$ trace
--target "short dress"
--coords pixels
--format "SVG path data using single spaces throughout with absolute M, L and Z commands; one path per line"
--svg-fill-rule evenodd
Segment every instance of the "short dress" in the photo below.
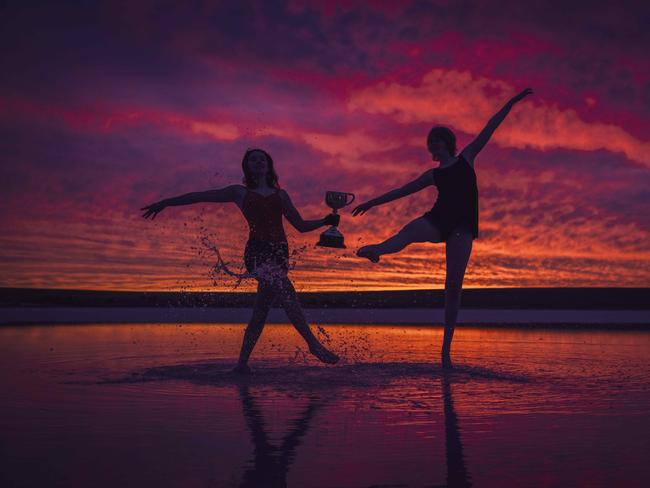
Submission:
M 241 210 L 249 225 L 249 238 L 245 248 L 244 260 L 247 271 L 251 273 L 260 265 L 268 265 L 288 271 L 289 267 L 289 261 L 288 246 L 282 220 L 282 202 L 280 197 L 279 190 L 267 196 L 248 190 L 245 196 Z
M 433 173 L 434 183 L 438 190 L 438 197 L 431 210 L 422 215 L 426 219 L 440 231 L 443 241 L 446 241 L 453 231 L 460 228 L 468 230 L 472 233 L 474 239 L 478 237 L 478 191 L 475 170 L 461 153 L 454 164 L 444 168 L 434 168 Z

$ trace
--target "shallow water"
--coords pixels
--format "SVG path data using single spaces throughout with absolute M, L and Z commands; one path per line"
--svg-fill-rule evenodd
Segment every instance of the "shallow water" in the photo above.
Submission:
M 327 326 L 330 346 L 344 357 L 338 365 L 325 368 L 311 358 L 292 327 L 269 325 L 251 359 L 255 374 L 244 379 L 230 375 L 243 333 L 243 325 L 95 325 L 2 327 L 0 331 L 0 486 L 287 486 L 304 487 L 423 486 L 647 486 L 650 450 L 650 333 L 633 331 L 579 331 L 459 328 L 455 334 L 453 371 L 444 373 L 438 363 L 441 328 Z

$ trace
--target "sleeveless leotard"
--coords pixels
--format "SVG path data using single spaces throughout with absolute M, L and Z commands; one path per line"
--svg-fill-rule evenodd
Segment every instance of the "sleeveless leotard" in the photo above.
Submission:
M 287 242 L 282 220 L 282 205 L 279 190 L 267 196 L 248 190 L 245 196 L 242 208 L 242 212 L 248 223 L 250 232 L 249 239 L 273 242 Z
M 279 190 L 267 196 L 248 190 L 245 195 L 242 207 L 242 212 L 249 225 L 249 239 L 246 245 L 244 256 L 246 268 L 249 272 L 254 272 L 256 267 L 263 264 L 288 270 L 288 246 L 282 220 L 283 211 Z
M 475 171 L 467 160 L 460 154 L 456 162 L 450 166 L 443 168 L 434 168 L 433 173 L 434 183 L 438 190 L 438 197 L 432 209 L 422 216 L 428 220 L 440 231 L 443 241 L 447 240 L 452 231 L 458 228 L 469 230 L 474 238 L 478 238 L 478 191 Z

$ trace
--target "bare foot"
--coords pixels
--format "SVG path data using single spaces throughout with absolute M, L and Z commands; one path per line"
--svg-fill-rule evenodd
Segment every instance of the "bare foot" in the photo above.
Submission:
M 330 351 L 321 344 L 316 344 L 309 347 L 310 352 L 322 362 L 328 364 L 336 364 L 339 360 L 339 356 Z
M 376 263 L 380 261 L 380 256 L 377 252 L 372 249 L 375 246 L 369 245 L 370 246 L 365 246 L 359 249 L 356 254 L 360 257 L 364 257 L 370 260 L 371 262 Z
M 252 372 L 249 366 L 245 364 L 238 364 L 234 369 L 233 367 L 232 373 L 240 375 L 250 375 Z

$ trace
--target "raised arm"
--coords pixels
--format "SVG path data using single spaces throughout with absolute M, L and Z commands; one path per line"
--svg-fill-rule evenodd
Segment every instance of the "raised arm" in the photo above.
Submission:
M 302 233 L 312 231 L 325 225 L 337 225 L 340 219 L 339 215 L 331 214 L 324 218 L 313 220 L 304 220 L 299 213 L 293 204 L 287 192 L 283 190 L 280 190 L 280 196 L 282 201 L 283 213 L 292 226 Z
M 165 208 L 169 206 L 178 206 L 206 202 L 215 202 L 219 203 L 228 202 L 237 202 L 243 197 L 244 187 L 240 185 L 232 185 L 224 188 L 199 192 L 195 192 L 189 193 L 163 200 L 141 208 L 144 212 L 142 216 L 145 218 L 151 217 L 152 220 Z
M 525 97 L 533 93 L 532 89 L 527 88 L 509 100 L 500 111 L 495 114 L 488 122 L 482 131 L 478 135 L 462 152 L 463 155 L 467 161 L 473 164 L 475 158 L 487 143 L 496 129 L 504 120 L 514 105 Z
M 433 184 L 433 179 L 432 170 L 428 170 L 420 176 L 399 188 L 390 191 L 376 198 L 370 200 L 356 207 L 352 212 L 353 216 L 362 215 L 372 207 L 387 203 L 417 192 Z

